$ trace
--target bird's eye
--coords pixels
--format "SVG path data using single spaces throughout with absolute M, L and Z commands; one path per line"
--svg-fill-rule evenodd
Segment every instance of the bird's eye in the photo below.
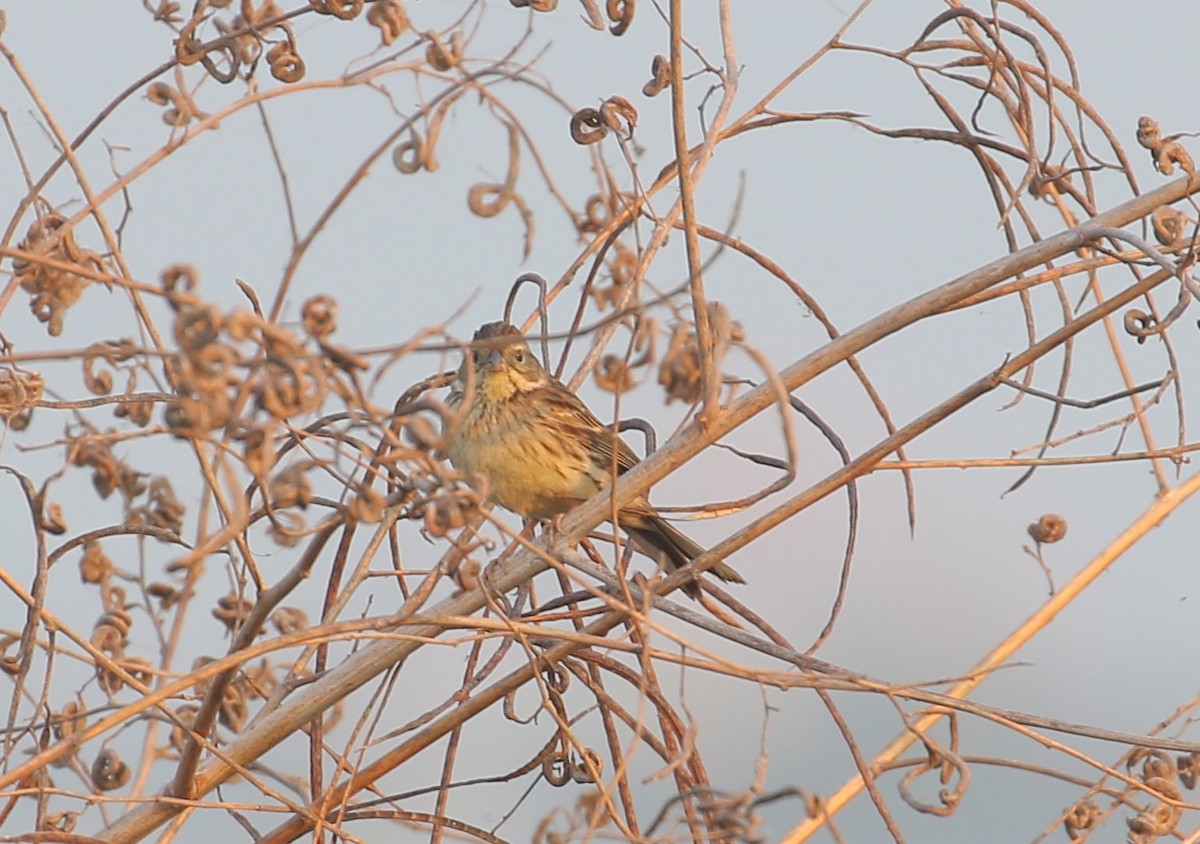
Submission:
M 513 352 L 513 358 L 516 363 L 523 363 L 525 359 L 525 355 L 523 350 L 518 348 Z

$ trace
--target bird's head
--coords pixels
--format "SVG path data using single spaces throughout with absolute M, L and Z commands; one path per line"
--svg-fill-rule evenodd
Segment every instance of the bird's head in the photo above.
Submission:
M 530 349 L 523 335 L 512 325 L 502 322 L 484 324 L 475 332 L 470 350 L 459 371 L 459 386 L 465 390 L 473 376 L 474 390 L 479 400 L 502 400 L 518 393 L 534 389 L 546 383 L 549 377 Z

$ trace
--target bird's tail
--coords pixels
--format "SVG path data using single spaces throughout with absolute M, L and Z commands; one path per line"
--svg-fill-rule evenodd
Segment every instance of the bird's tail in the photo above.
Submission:
M 698 556 L 703 553 L 705 549 L 661 517 L 650 514 L 638 514 L 630 517 L 623 513 L 622 527 L 632 535 L 644 549 L 656 557 L 662 558 L 672 571 L 688 565 Z M 745 583 L 744 578 L 733 568 L 722 560 L 706 570 L 725 582 Z M 699 596 L 699 584 L 689 583 L 683 587 L 685 593 L 694 598 Z

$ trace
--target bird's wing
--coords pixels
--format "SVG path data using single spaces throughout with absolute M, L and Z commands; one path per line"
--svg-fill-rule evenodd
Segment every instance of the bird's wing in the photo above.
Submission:
M 589 452 L 597 457 L 597 462 L 607 468 L 613 465 L 614 447 L 616 451 L 616 465 L 618 474 L 622 474 L 641 461 L 629 445 L 616 434 L 611 427 L 601 422 L 574 393 L 570 392 L 565 386 L 558 384 L 554 397 L 568 413 L 564 423 L 571 428 L 571 432 L 587 444 Z

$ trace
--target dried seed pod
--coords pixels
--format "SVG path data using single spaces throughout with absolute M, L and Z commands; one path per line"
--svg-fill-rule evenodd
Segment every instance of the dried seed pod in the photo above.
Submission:
M 603 757 L 592 747 L 584 747 L 582 751 L 582 758 L 578 761 L 572 761 L 570 768 L 570 776 L 573 781 L 580 784 L 596 783 L 595 775 L 591 774 L 593 770 L 599 773 L 603 773 L 604 767 Z M 590 767 L 587 762 L 591 763 Z
M 268 52 L 266 57 L 273 77 L 286 84 L 298 82 L 303 79 L 306 73 L 306 66 L 304 61 L 298 53 L 295 43 L 290 40 L 277 43 Z
M 72 811 L 64 811 L 47 815 L 39 830 L 43 832 L 56 832 L 70 835 L 76 829 L 79 813 Z
M 274 541 L 282 547 L 290 548 L 296 546 L 303 537 L 306 529 L 306 521 L 301 515 L 291 510 L 278 510 L 271 513 L 269 534 Z
M 219 721 L 226 727 L 234 732 L 241 732 L 249 715 L 249 706 L 242 692 L 236 683 L 226 687 L 218 712 Z
M 89 277 L 68 271 L 33 258 L 13 258 L 12 263 L 15 279 L 23 290 L 31 295 L 30 307 L 33 314 L 40 321 L 47 324 L 50 336 L 59 336 L 62 331 L 65 312 L 79 300 L 83 291 L 92 281 Z M 66 220 L 54 211 L 39 217 L 31 224 L 24 239 L 18 244 L 21 250 L 63 264 L 69 264 L 92 273 L 107 273 L 107 269 L 98 253 L 80 248 L 75 241 L 73 232 L 65 228 Z
M 115 751 L 105 747 L 98 755 L 91 768 L 91 778 L 94 785 L 101 791 L 110 791 L 121 787 L 127 783 L 131 776 L 131 771 Z
M 189 738 L 188 730 L 194 725 L 195 718 L 199 708 L 195 703 L 186 703 L 179 706 L 174 712 L 179 723 L 172 726 L 169 741 L 171 746 L 178 752 L 182 753 Z
M 449 531 L 458 529 L 466 525 L 469 515 L 477 505 L 467 496 L 460 494 L 449 494 L 427 502 L 424 507 L 424 529 L 431 537 L 444 537 Z
M 600 115 L 605 125 L 610 129 L 619 133 L 623 131 L 628 136 L 632 136 L 637 124 L 638 116 L 637 109 L 625 98 L 618 96 L 612 96 L 603 103 L 600 108 Z
M 323 338 L 336 331 L 339 306 L 336 300 L 328 295 L 321 294 L 311 297 L 305 301 L 301 311 L 303 329 L 307 335 L 317 338 Z
M 456 32 L 452 35 L 449 47 L 443 45 L 437 33 L 431 30 L 425 33 L 425 37 L 430 41 L 426 51 L 426 60 L 436 71 L 447 72 L 461 64 L 462 47 L 461 34 Z
M 1029 525 L 1027 531 L 1034 541 L 1040 544 L 1050 544 L 1062 540 L 1067 534 L 1067 522 L 1063 516 L 1055 513 L 1047 513 L 1040 517 L 1038 521 Z
M 381 494 L 372 488 L 360 486 L 358 492 L 351 501 L 348 508 L 348 516 L 357 521 L 369 524 L 377 523 L 382 519 L 385 503 Z
M 297 607 L 285 606 L 277 609 L 270 615 L 270 622 L 281 635 L 287 635 L 305 630 L 310 626 L 308 617 L 304 610 Z
M 452 574 L 454 580 L 459 589 L 465 591 L 470 591 L 478 588 L 480 583 L 479 575 L 482 567 L 479 562 L 473 559 L 466 559 L 456 566 Z
M 52 535 L 62 535 L 68 530 L 67 526 L 61 505 L 55 503 L 46 508 L 42 520 L 42 528 Z
M 411 443 L 424 450 L 436 450 L 441 444 L 440 434 L 429 420 L 422 416 L 416 415 L 410 417 L 405 421 L 404 432 Z
M 147 511 L 148 523 L 160 528 L 166 529 L 178 534 L 182 531 L 182 520 L 187 508 L 174 495 L 173 488 L 165 476 L 154 476 L 150 482 L 149 487 L 149 506 Z
M 405 9 L 400 0 L 377 0 L 367 12 L 367 21 L 380 30 L 382 44 L 386 46 L 391 44 L 402 34 L 412 26 Z
M 113 568 L 111 559 L 104 554 L 101 544 L 97 541 L 92 541 L 85 544 L 84 553 L 80 560 L 79 566 L 81 581 L 85 583 L 98 583 L 108 578 L 111 574 Z
M 152 665 L 148 659 L 144 657 L 136 656 L 126 658 L 121 662 L 121 667 L 143 686 L 148 686 L 153 681 L 154 675 L 154 670 Z
M 1081 800 L 1070 807 L 1064 814 L 1064 829 L 1070 839 L 1074 841 L 1081 837 L 1080 833 L 1087 832 L 1095 827 L 1103 816 L 1098 806 L 1092 800 Z
M 621 356 L 614 354 L 605 354 L 601 359 L 594 373 L 594 379 L 597 385 L 608 392 L 619 395 L 633 388 L 636 384 L 631 368 L 627 362 Z
M 242 625 L 248 616 L 254 605 L 253 601 L 246 597 L 231 593 L 218 599 L 217 606 L 211 612 L 212 616 L 225 625 L 228 631 L 232 633 Z
M 632 24 L 636 9 L 635 0 L 607 0 L 606 7 L 606 12 L 609 19 L 613 24 L 609 31 L 616 36 L 622 36 Z
M 681 325 L 673 332 L 668 349 L 661 360 L 658 376 L 658 383 L 666 389 L 668 405 L 677 398 L 692 404 L 700 399 L 702 390 L 699 351 L 694 335 Z
M 1163 205 L 1156 209 L 1151 215 L 1151 222 L 1156 238 L 1160 244 L 1170 247 L 1180 244 L 1186 236 L 1187 216 L 1171 206 Z
M 60 741 L 71 737 L 82 731 L 87 725 L 86 711 L 80 701 L 69 701 L 60 711 L 51 715 L 50 722 L 55 738 Z
M 21 413 L 31 410 L 33 406 L 42 399 L 43 379 L 39 373 L 32 372 L 26 373 L 8 369 L 0 371 L 0 416 L 11 419 Z
M 146 590 L 147 595 L 157 600 L 159 604 L 160 609 L 165 610 L 169 609 L 177 603 L 180 597 L 179 591 L 173 586 L 167 583 L 156 581 L 147 585 Z
M 1192 753 L 1180 755 L 1176 760 L 1176 770 L 1182 784 L 1189 790 L 1194 790 L 1200 777 L 1200 754 Z
M 642 87 L 643 94 L 648 97 L 654 97 L 671 86 L 671 67 L 669 59 L 662 55 L 655 55 L 652 60 L 651 69 L 651 79 Z
M 1148 150 L 1155 167 L 1162 175 L 1173 175 L 1176 163 L 1190 176 L 1195 174 L 1195 165 L 1191 156 L 1178 140 L 1183 135 L 1177 134 L 1163 137 L 1158 123 L 1148 116 L 1141 116 L 1138 122 L 1137 136 L 1138 143 Z
M 270 492 L 272 505 L 277 508 L 297 506 L 304 510 L 313 501 L 313 492 L 307 473 L 316 465 L 311 461 L 300 461 L 275 474 L 270 480 Z
M 364 6 L 364 0 L 309 0 L 310 7 L 319 14 L 331 15 L 343 20 L 352 20 L 360 14 Z

